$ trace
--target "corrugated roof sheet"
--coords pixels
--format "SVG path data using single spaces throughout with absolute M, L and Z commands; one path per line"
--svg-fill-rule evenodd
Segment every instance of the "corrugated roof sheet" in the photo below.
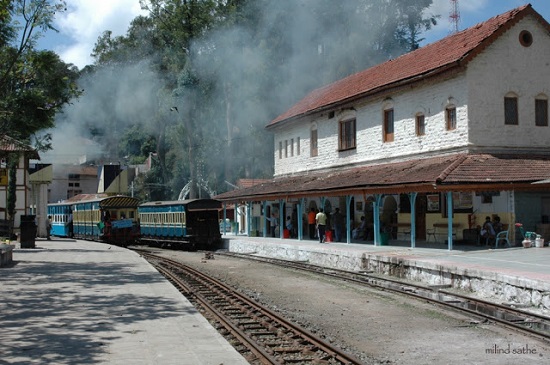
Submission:
M 285 120 L 301 116 L 334 104 L 340 103 L 402 83 L 407 83 L 457 67 L 463 66 L 501 34 L 528 14 L 534 14 L 544 26 L 549 27 L 548 23 L 528 4 L 492 18 L 486 21 L 394 59 L 357 73 L 313 91 L 288 110 L 269 123 L 268 127 Z

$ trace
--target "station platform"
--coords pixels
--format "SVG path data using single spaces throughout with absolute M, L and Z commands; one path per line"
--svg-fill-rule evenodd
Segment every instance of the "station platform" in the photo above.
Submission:
M 89 241 L 52 239 L 51 241 L 37 240 L 35 249 L 21 249 L 16 247 L 13 251 L 13 264 L 0 268 L 0 317 L 1 321 L 0 342 L 0 364 L 138 364 L 209 365 L 249 364 L 168 281 L 135 252 L 115 246 Z
M 465 291 L 475 296 L 497 302 L 540 310 L 545 314 L 550 313 L 550 250 L 549 246 L 525 248 L 518 247 L 491 249 L 485 246 L 465 245 L 454 245 L 452 250 L 448 250 L 447 244 L 437 243 L 417 242 L 416 247 L 412 249 L 407 241 L 390 240 L 388 246 L 375 246 L 372 241 L 357 243 L 320 243 L 316 240 L 304 240 L 224 235 L 226 247 L 229 251 L 290 260 L 303 261 L 326 267 L 388 275 L 435 287 L 444 287 Z

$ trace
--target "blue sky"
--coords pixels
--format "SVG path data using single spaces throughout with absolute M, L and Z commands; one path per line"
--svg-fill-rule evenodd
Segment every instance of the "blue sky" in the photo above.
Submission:
M 68 11 L 58 15 L 55 26 L 59 29 L 60 33 L 48 32 L 38 45 L 42 48 L 52 49 L 60 55 L 65 62 L 72 63 L 81 68 L 93 62 L 90 56 L 94 45 L 100 35 L 106 30 L 111 30 L 115 36 L 125 34 L 131 20 L 140 14 L 144 14 L 139 5 L 139 0 L 68 0 Z M 460 31 L 492 17 L 528 3 L 524 0 L 459 0 L 460 21 L 459 25 Z M 451 9 L 451 0 L 434 0 L 429 12 L 433 14 L 440 14 L 439 24 L 424 35 L 425 40 L 423 44 L 436 41 L 448 35 L 452 29 L 449 20 L 449 16 Z M 546 20 L 550 21 L 550 0 L 531 0 L 530 2 L 535 10 L 541 14 Z
M 534 9 L 548 21 L 550 21 L 550 0 L 533 0 L 529 1 L 523 0 L 458 0 L 458 5 L 460 17 L 459 29 L 462 30 L 489 19 L 490 18 L 526 4 L 530 3 Z M 450 34 L 452 27 L 449 21 L 449 17 L 451 10 L 451 0 L 434 0 L 430 12 L 441 15 L 438 25 L 424 35 L 426 39 L 424 43 L 432 43 Z

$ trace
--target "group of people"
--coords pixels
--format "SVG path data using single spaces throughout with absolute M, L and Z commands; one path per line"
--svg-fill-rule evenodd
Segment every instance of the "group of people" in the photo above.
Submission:
M 488 244 L 494 243 L 495 238 L 497 234 L 503 230 L 503 225 L 500 220 L 500 216 L 495 216 L 492 222 L 490 216 L 487 216 L 483 225 L 480 231 L 480 236 L 485 239 Z
M 331 229 L 334 233 L 334 241 L 339 242 L 342 240 L 342 235 L 345 224 L 345 218 L 340 211 L 339 208 L 335 208 L 334 213 L 329 216 L 322 209 L 316 210 L 315 208 L 311 208 L 307 216 L 309 235 L 309 239 L 319 239 L 320 243 L 326 242 L 327 230 Z
M 318 239 L 320 243 L 327 242 L 327 231 L 330 230 L 334 233 L 333 241 L 337 242 L 341 242 L 343 238 L 343 234 L 345 229 L 345 216 L 341 213 L 339 208 L 335 208 L 334 213 L 327 215 L 323 209 L 319 209 L 311 208 L 304 220 L 307 219 L 309 238 L 312 239 Z M 284 228 L 290 232 L 290 237 L 294 238 L 297 237 L 297 219 L 296 210 L 294 210 L 291 216 L 286 216 Z M 272 237 L 276 237 L 276 230 L 279 225 L 278 222 L 277 215 L 274 211 L 270 217 L 266 218 L 270 223 L 270 231 Z

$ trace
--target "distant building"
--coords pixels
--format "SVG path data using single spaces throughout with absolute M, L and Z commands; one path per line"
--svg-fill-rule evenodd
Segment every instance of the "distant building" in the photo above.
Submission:
M 8 161 L 9 156 L 15 154 L 19 155 L 16 174 L 16 199 L 14 228 L 17 232 L 20 226 L 21 216 L 30 214 L 30 186 L 28 170 L 30 159 L 39 159 L 39 155 L 37 151 L 31 147 L 6 135 L 0 135 L 0 221 L 4 222 L 9 218 L 7 209 L 9 176 Z
M 48 191 L 48 203 L 52 203 L 61 202 L 80 194 L 90 194 L 97 193 L 98 185 L 98 166 L 87 166 L 63 164 L 53 164 L 55 165 L 50 165 L 52 169 L 52 179 Z

